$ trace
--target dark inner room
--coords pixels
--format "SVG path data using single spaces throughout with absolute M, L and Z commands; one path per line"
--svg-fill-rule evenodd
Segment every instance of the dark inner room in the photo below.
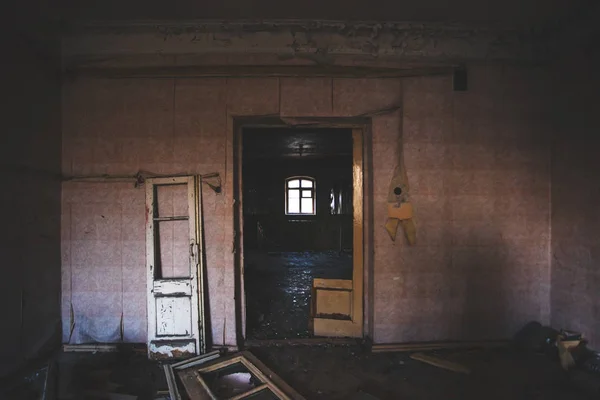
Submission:
M 256 128 L 243 131 L 243 164 L 242 181 L 244 204 L 243 214 L 244 234 L 244 277 L 247 313 L 247 338 L 252 339 L 268 339 L 299 338 L 311 336 L 310 321 L 311 290 L 314 278 L 339 279 L 352 279 L 352 132 L 348 129 L 320 129 L 316 130 L 275 128 L 260 129 Z

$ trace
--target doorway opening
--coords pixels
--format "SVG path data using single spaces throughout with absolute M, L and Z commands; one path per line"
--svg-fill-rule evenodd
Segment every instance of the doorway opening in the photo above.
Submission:
M 242 132 L 242 201 L 243 237 L 243 279 L 246 309 L 246 338 L 251 340 L 307 338 L 313 336 L 313 320 L 316 308 L 315 282 L 353 282 L 355 236 L 354 232 L 355 168 L 356 145 L 352 129 L 330 128 L 314 129 L 273 127 L 269 128 L 245 128 Z M 348 315 L 328 315 L 332 318 L 353 319 Z

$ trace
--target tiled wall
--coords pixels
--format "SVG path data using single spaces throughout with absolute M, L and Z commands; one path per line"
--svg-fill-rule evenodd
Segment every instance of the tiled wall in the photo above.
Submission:
M 401 80 L 295 79 L 102 80 L 80 79 L 64 85 L 64 112 L 63 171 L 67 174 L 131 174 L 141 169 L 157 173 L 220 173 L 225 182 L 222 195 L 205 189 L 203 197 L 211 326 L 213 343 L 235 344 L 232 193 L 233 189 L 233 117 L 241 115 L 326 116 L 352 116 L 404 103 L 404 111 L 372 118 L 374 217 L 374 336 L 375 342 L 506 337 L 530 319 L 549 321 L 549 150 L 543 108 L 543 76 L 540 71 L 505 67 L 471 67 L 468 93 L 453 92 L 450 77 L 426 77 Z M 69 311 L 72 303 L 77 326 L 71 341 L 117 340 L 119 321 L 123 314 L 126 341 L 145 341 L 145 298 L 143 190 L 126 183 L 65 183 L 63 187 L 63 339 L 68 341 Z M 392 244 L 384 229 L 386 193 L 398 152 L 398 139 L 403 130 L 406 162 L 417 214 L 419 244 L 409 249 L 402 240 Z
M 557 82 L 561 82 L 560 94 L 557 98 L 555 138 L 552 149 L 552 299 L 552 324 L 555 328 L 577 330 L 585 334 L 590 341 L 589 345 L 596 350 L 600 349 L 600 242 L 598 238 L 600 234 L 600 188 L 598 174 L 600 170 L 600 159 L 598 152 L 600 141 L 598 134 L 600 127 L 598 116 L 600 112 L 600 80 L 596 74 L 600 63 L 600 51 L 595 54 L 575 54 L 567 58 L 571 64 L 557 68 Z
M 384 204 L 389 176 L 389 160 L 393 156 L 396 137 L 387 128 L 398 122 L 391 118 L 374 124 L 375 214 L 375 342 L 487 339 L 511 337 L 525 322 L 532 320 L 549 322 L 549 143 L 543 94 L 545 77 L 542 71 L 515 67 L 469 67 L 469 89 L 465 92 L 453 92 L 451 79 L 446 77 L 406 79 L 403 84 L 403 130 L 406 167 L 416 212 L 418 244 L 410 248 L 402 242 L 391 244 L 381 225 L 385 217 Z

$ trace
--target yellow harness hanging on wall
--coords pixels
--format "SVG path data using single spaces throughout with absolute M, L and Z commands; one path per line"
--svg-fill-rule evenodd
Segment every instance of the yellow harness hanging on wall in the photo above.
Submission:
M 414 220 L 413 208 L 408 196 L 409 190 L 407 175 L 403 163 L 403 146 L 400 138 L 399 143 L 399 159 L 390 183 L 387 202 L 387 209 L 388 215 L 385 227 L 393 242 L 395 241 L 397 233 L 398 226 L 401 225 L 405 233 L 408 243 L 413 246 L 416 242 L 416 228 Z

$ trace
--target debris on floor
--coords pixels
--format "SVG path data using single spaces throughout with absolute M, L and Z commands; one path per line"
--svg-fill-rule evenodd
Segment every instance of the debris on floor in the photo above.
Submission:
M 356 343 L 338 344 L 327 342 L 319 345 L 282 345 L 253 347 L 250 352 L 272 372 L 264 375 L 272 380 L 275 375 L 306 399 L 325 400 L 368 400 L 411 399 L 443 400 L 450 399 L 490 399 L 583 400 L 600 398 L 600 373 L 594 371 L 600 361 L 594 353 L 584 360 L 574 348 L 572 354 L 577 366 L 566 371 L 561 367 L 555 346 L 553 358 L 541 353 L 524 352 L 514 347 L 505 347 L 438 350 L 418 350 L 471 368 L 471 374 L 449 372 L 412 359 L 409 352 L 372 353 L 369 348 Z M 160 362 L 149 360 L 145 352 L 129 351 L 121 347 L 117 353 L 105 353 L 61 352 L 55 356 L 57 391 L 48 390 L 48 399 L 67 400 L 107 399 L 176 400 L 176 393 L 170 394 L 164 366 L 168 365 L 173 372 L 173 380 L 182 400 L 186 398 L 186 390 L 180 379 L 180 372 L 199 370 L 219 362 L 245 353 L 209 353 L 178 362 L 174 360 Z M 253 370 L 235 365 L 220 369 L 218 374 L 207 372 L 201 377 L 208 386 L 221 393 L 233 393 L 244 396 L 243 390 L 254 389 L 263 384 Z M 28 369 L 10 382 L 0 380 L 0 400 L 40 400 L 44 380 L 40 370 L 45 367 L 47 360 Z M 277 398 L 264 391 L 253 398 Z M 194 376 L 196 386 L 201 382 Z
M 244 399 L 257 398 L 291 400 L 300 400 L 304 398 L 249 352 L 241 352 L 226 356 L 213 352 L 171 365 L 165 364 L 164 369 L 171 400 L 180 400 L 182 397 L 179 389 L 181 384 L 186 395 L 185 398 L 192 400 L 210 398 Z
M 470 369 L 460 364 L 437 357 L 433 355 L 429 355 L 422 353 L 415 353 L 410 356 L 411 359 L 417 360 L 441 368 L 456 372 L 468 374 L 472 371 Z
M 543 325 L 536 321 L 531 321 L 516 333 L 513 339 L 515 345 L 520 351 L 524 351 L 540 353 L 545 353 L 549 355 L 556 354 L 556 350 L 555 345 L 559 332 L 550 327 Z
M 574 349 L 580 345 L 582 341 L 582 335 L 563 331 L 557 338 L 556 345 L 558 349 L 558 353 L 561 365 L 563 369 L 567 370 L 575 366 L 576 364 L 575 360 L 572 353 Z

